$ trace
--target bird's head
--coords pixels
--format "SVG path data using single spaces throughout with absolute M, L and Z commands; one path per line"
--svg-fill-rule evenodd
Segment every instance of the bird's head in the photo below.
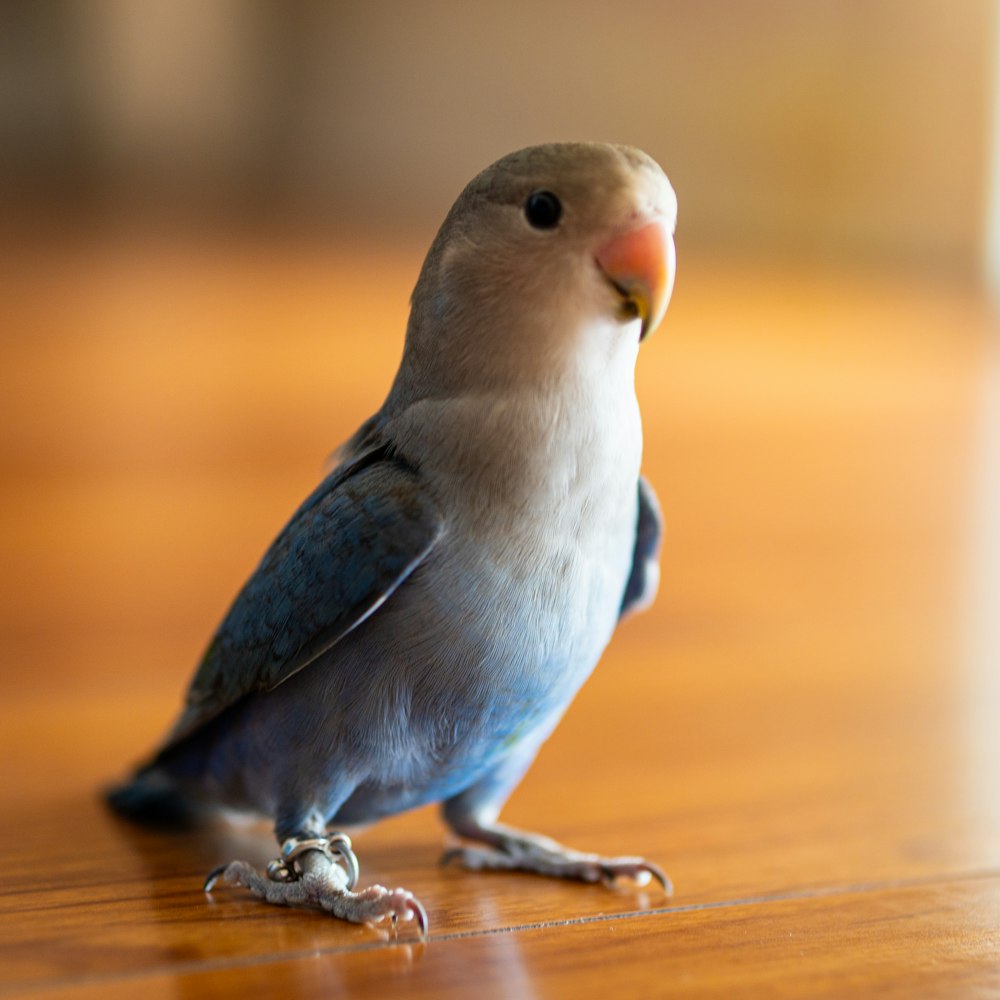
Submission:
M 605 360 L 621 354 L 633 361 L 637 344 L 660 323 L 671 294 L 675 268 L 673 235 L 677 210 L 676 196 L 661 168 L 648 155 L 629 147 L 592 143 L 556 143 L 522 149 L 499 160 L 472 180 L 455 202 L 430 249 L 414 292 L 404 362 L 421 381 L 468 384 L 552 377 L 582 353 Z

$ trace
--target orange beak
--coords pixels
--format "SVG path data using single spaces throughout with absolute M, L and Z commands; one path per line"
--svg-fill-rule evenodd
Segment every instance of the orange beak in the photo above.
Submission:
M 597 264 L 622 298 L 622 319 L 640 318 L 641 322 L 640 340 L 657 327 L 663 317 L 672 292 L 675 270 L 675 249 L 672 235 L 664 219 L 657 219 L 632 230 L 616 235 L 599 249 L 595 257 Z

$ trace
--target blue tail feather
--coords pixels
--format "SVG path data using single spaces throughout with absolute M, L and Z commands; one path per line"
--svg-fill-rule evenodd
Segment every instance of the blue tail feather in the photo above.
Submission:
M 205 817 L 209 807 L 186 794 L 164 773 L 153 768 L 147 768 L 138 772 L 130 781 L 105 791 L 105 798 L 108 804 L 117 814 L 140 824 L 160 828 L 183 829 L 194 827 Z

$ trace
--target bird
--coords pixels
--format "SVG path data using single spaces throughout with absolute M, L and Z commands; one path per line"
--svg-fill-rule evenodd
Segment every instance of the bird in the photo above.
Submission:
M 262 872 L 242 860 L 218 866 L 204 884 L 241 886 L 270 904 L 314 906 L 355 924 L 416 920 L 424 936 L 429 922 L 423 904 L 405 888 L 358 887 L 360 864 L 346 828 L 435 802 L 460 845 L 446 856 L 472 870 L 517 870 L 592 882 L 625 879 L 672 888 L 659 866 L 640 857 L 600 857 L 498 822 L 501 808 L 597 663 L 621 619 L 650 605 L 658 586 L 662 519 L 656 493 L 641 472 L 642 428 L 634 381 L 639 346 L 664 317 L 675 274 L 676 195 L 661 167 L 647 154 L 625 145 L 558 141 L 521 149 L 499 159 L 465 186 L 433 239 L 414 288 L 400 366 L 383 404 L 335 454 L 332 468 L 285 525 L 233 602 L 197 667 L 178 720 L 149 759 L 106 795 L 113 809 L 132 820 L 154 822 L 229 809 L 271 819 L 281 854 Z

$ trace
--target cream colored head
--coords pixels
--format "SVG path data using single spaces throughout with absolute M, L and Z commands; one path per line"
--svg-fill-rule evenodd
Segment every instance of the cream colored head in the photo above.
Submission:
M 663 171 L 648 155 L 629 147 L 589 143 L 558 143 L 527 148 L 504 157 L 478 175 L 459 196 L 434 240 L 414 291 L 405 355 L 397 387 L 408 395 L 517 381 L 558 378 L 578 353 L 634 353 L 637 344 L 661 320 L 672 287 L 674 268 L 673 239 L 677 208 L 676 197 Z

